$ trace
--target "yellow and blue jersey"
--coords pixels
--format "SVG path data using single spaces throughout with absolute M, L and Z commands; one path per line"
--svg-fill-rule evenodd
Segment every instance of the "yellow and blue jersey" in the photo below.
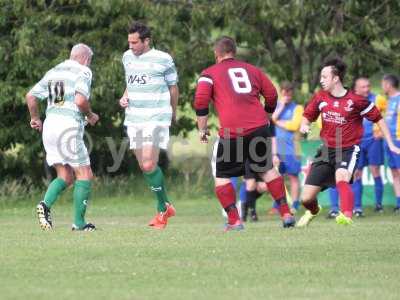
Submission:
M 386 98 L 381 95 L 376 95 L 372 93 L 370 93 L 367 98 L 370 102 L 374 103 L 375 105 L 381 113 L 385 112 L 387 108 L 387 102 Z M 363 121 L 364 134 L 363 135 L 362 140 L 366 140 L 371 139 L 374 137 L 374 133 L 378 131 L 380 131 L 379 130 L 376 125 L 372 122 L 364 118 Z
M 299 130 L 302 118 L 303 112 L 303 107 L 293 102 L 286 104 L 283 110 L 277 119 L 280 121 L 285 121 L 284 128 L 277 126 L 275 127 L 276 131 L 276 135 L 278 152 L 281 155 L 296 155 L 295 133 Z
M 393 138 L 397 140 L 400 140 L 400 118 L 399 114 L 400 104 L 400 95 L 396 95 L 396 96 L 389 97 L 389 98 L 386 115 L 385 116 L 385 120 L 387 124 L 392 137 Z

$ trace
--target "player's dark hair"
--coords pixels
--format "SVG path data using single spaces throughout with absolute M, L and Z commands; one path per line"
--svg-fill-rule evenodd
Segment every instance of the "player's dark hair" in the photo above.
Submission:
M 390 74 L 386 74 L 385 76 L 384 74 L 383 80 L 388 82 L 391 86 L 397 89 L 398 87 L 399 89 L 399 79 L 396 75 Z
M 236 43 L 234 39 L 230 37 L 226 36 L 223 36 L 216 40 L 216 41 L 214 45 L 214 48 L 218 53 L 223 54 L 227 54 L 232 53 L 230 54 L 236 55 Z
M 295 90 L 295 86 L 292 82 L 288 81 L 283 81 L 280 85 L 281 90 L 289 91 L 293 91 Z
M 138 33 L 139 35 L 139 37 L 142 42 L 147 38 L 151 38 L 151 31 L 149 27 L 148 27 L 144 24 L 140 22 L 134 22 L 129 29 L 129 34 Z
M 339 58 L 332 58 L 334 59 L 330 59 L 326 60 L 323 64 L 323 67 L 328 67 L 329 65 L 332 69 L 332 71 L 333 75 L 338 76 L 341 82 L 345 81 L 344 80 L 345 75 L 347 67 L 345 63 Z

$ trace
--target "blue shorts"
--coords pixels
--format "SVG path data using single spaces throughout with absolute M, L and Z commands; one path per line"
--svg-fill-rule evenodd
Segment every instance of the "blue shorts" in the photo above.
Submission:
M 279 157 L 281 161 L 279 167 L 279 172 L 282 174 L 287 174 L 296 176 L 300 173 L 301 169 L 301 163 L 297 156 L 293 155 L 279 155 Z
M 387 157 L 388 166 L 392 169 L 400 169 L 400 155 L 396 154 L 391 151 L 390 150 L 386 142 L 384 143 L 385 153 Z M 398 140 L 393 140 L 394 144 L 398 147 L 400 146 L 400 141 Z
M 384 164 L 384 154 L 383 139 L 379 139 L 371 138 L 373 139 L 363 140 L 360 145 L 360 155 L 357 167 L 360 170 L 369 165 L 379 166 Z

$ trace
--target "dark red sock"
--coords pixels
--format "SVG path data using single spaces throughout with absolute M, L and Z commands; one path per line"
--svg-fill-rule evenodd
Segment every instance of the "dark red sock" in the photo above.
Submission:
M 236 207 L 236 194 L 233 185 L 230 183 L 221 186 L 217 186 L 215 189 L 216 194 L 222 206 L 227 213 L 228 217 L 228 223 L 232 225 L 233 224 L 240 219 L 237 208 Z
M 340 200 L 340 208 L 343 213 L 344 214 L 348 217 L 352 217 L 353 210 L 354 204 L 354 195 L 351 187 L 349 183 L 344 181 L 339 181 L 341 182 L 337 182 L 336 187 L 338 191 Z
M 303 206 L 308 210 L 314 215 L 315 215 L 319 212 L 319 208 L 317 199 L 314 199 L 314 200 L 306 202 L 303 202 Z
M 287 214 L 291 214 L 290 209 L 286 201 L 286 195 L 285 191 L 284 180 L 282 176 L 279 177 L 271 181 L 266 183 L 272 197 L 277 203 L 279 207 L 280 214 L 282 217 Z

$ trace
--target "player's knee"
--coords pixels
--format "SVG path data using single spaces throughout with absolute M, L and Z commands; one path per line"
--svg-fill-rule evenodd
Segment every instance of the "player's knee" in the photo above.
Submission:
M 310 196 L 304 195 L 303 195 L 301 199 L 301 203 L 303 204 L 307 204 L 312 202 L 315 201 L 315 198 Z
M 85 166 L 83 167 L 77 168 L 73 171 L 75 171 L 75 176 L 77 180 L 92 180 L 93 178 L 93 173 L 90 166 Z
M 310 203 L 314 201 L 315 201 L 316 197 L 316 193 L 313 191 L 312 191 L 305 189 L 302 194 L 301 197 L 301 203 L 305 204 Z
M 255 182 L 250 181 L 246 181 L 246 191 L 252 191 L 256 190 L 257 186 Z
M 349 182 L 351 177 L 351 174 L 345 169 L 341 169 L 341 168 L 336 171 L 335 176 L 336 182 L 344 181 Z
M 362 172 L 360 170 L 356 170 L 354 174 L 354 179 L 357 180 L 362 178 Z
M 289 179 L 291 183 L 293 183 L 298 184 L 299 182 L 299 180 L 298 175 L 288 174 Z
M 63 178 L 63 179 L 68 187 L 72 185 L 74 181 L 74 180 L 73 176 L 66 176 L 66 178 Z
M 257 184 L 257 188 L 256 188 L 258 193 L 262 194 L 262 193 L 266 192 L 267 188 L 265 183 L 264 182 L 260 182 L 258 183 Z
M 154 161 L 150 160 L 146 160 L 141 164 L 141 168 L 143 172 L 152 172 L 156 167 L 156 163 Z
M 377 177 L 381 176 L 380 175 L 380 167 L 378 166 L 374 166 L 370 168 L 371 172 L 371 173 L 375 179 L 376 176 Z
M 399 169 L 393 169 L 392 171 L 392 175 L 393 179 L 399 179 L 400 178 L 400 174 L 398 170 Z
M 281 175 L 278 170 L 275 169 L 275 168 L 271 168 L 273 169 L 270 169 L 265 173 L 260 177 L 266 182 L 269 182 L 281 176 Z

